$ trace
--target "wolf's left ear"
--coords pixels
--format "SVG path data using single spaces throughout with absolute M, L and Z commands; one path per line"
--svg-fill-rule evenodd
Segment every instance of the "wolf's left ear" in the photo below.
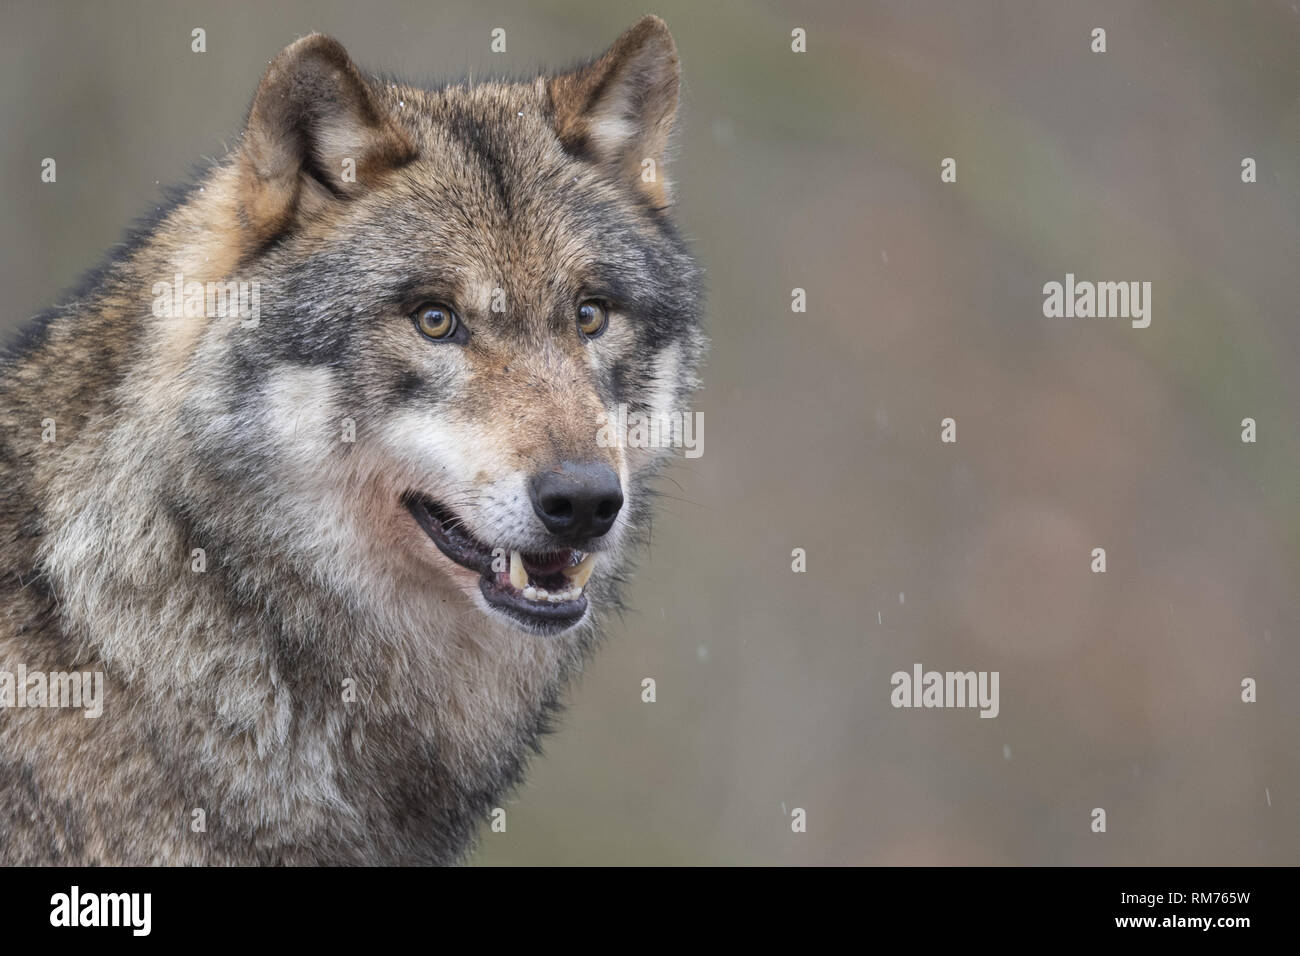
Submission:
M 409 137 L 387 114 L 341 44 L 326 35 L 313 34 L 295 41 L 271 62 L 256 92 L 243 137 L 240 163 L 241 213 L 256 242 L 265 241 L 289 229 L 295 221 L 330 202 L 356 195 L 384 171 L 410 161 L 416 151 Z
M 667 205 L 669 196 L 662 168 L 665 150 L 675 117 L 678 99 L 679 65 L 675 44 L 663 19 L 648 15 L 621 36 L 606 53 L 587 66 L 550 78 L 547 85 L 556 132 L 568 152 L 613 168 L 624 180 L 635 185 L 658 206 Z

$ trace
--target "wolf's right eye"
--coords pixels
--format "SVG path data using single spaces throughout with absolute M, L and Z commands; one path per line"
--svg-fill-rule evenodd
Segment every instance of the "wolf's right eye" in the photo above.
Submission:
M 425 336 L 434 340 L 445 341 L 455 336 L 459 323 L 456 314 L 450 307 L 436 303 L 421 305 L 412 315 L 417 328 Z

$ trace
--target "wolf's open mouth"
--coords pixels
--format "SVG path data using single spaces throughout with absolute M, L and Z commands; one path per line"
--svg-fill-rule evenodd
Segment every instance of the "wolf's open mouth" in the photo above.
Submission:
M 503 555 L 494 555 L 494 549 L 476 539 L 464 529 L 463 521 L 447 508 L 424 496 L 409 493 L 403 500 L 417 522 L 444 555 L 461 566 L 480 573 L 480 590 L 487 602 L 530 630 L 546 633 L 557 633 L 577 623 L 587 611 L 588 601 L 583 591 L 591 575 L 596 555 L 569 548 L 547 553 L 526 553 L 510 549 L 506 570 L 493 569 L 494 560 L 505 562 Z

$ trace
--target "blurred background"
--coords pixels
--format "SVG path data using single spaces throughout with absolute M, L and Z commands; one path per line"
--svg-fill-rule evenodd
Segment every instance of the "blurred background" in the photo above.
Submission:
M 686 80 L 674 164 L 679 222 L 708 271 L 712 356 L 694 409 L 704 414 L 704 457 L 677 463 L 623 623 L 615 625 L 524 786 L 507 801 L 508 832 L 483 834 L 478 864 L 1300 864 L 1300 430 L 1300 326 L 1295 285 L 1300 224 L 1300 11 L 1281 2 L 660 2 L 445 2 L 85 3 L 6 0 L 0 19 L 3 332 L 53 302 L 203 157 L 220 157 L 233 142 L 266 61 L 297 36 L 316 29 L 338 36 L 360 64 L 421 81 L 559 67 L 596 54 L 645 12 L 663 15 L 678 41 Z M 1080 279 L 1152 282 L 1152 326 L 1135 330 L 1123 319 L 1044 319 L 1042 286 L 1070 272 Z M 889 675 L 919 662 L 928 669 L 1000 671 L 1000 712 L 893 709 Z M 57 158 L 58 185 L 40 183 L 40 161 Z M 491 28 L 507 29 L 507 54 L 489 52 Z M 957 444 L 939 442 L 942 418 L 957 419 Z M 1108 833 L 1090 832 L 1092 807 L 1106 808 Z M 1107 574 L 1090 573 L 1094 547 L 1107 549 Z M 190 53 L 192 28 L 207 30 L 207 53 Z M 1107 29 L 1107 53 L 1090 52 L 1092 28 Z M 1258 443 L 1240 441 L 1242 418 L 1258 421 Z M 792 288 L 807 289 L 807 313 L 791 313 Z M 944 157 L 957 159 L 957 183 L 939 181 Z M 1240 701 L 1245 677 L 1259 681 L 1258 703 Z M 1258 183 L 1241 182 L 1242 158 L 1257 160 Z M 793 28 L 807 30 L 807 54 L 790 52 Z M 791 573 L 791 549 L 806 549 L 807 573 Z M 657 703 L 640 701 L 644 677 L 657 680 Z M 791 832 L 792 809 L 807 811 L 807 833 Z

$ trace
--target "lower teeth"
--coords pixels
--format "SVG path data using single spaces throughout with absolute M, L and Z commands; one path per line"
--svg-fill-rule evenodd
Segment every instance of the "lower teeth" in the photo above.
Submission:
M 553 593 L 546 590 L 529 585 L 522 590 L 523 598 L 533 601 L 545 601 L 549 603 L 558 603 L 575 600 L 582 594 L 582 588 L 572 588 Z

